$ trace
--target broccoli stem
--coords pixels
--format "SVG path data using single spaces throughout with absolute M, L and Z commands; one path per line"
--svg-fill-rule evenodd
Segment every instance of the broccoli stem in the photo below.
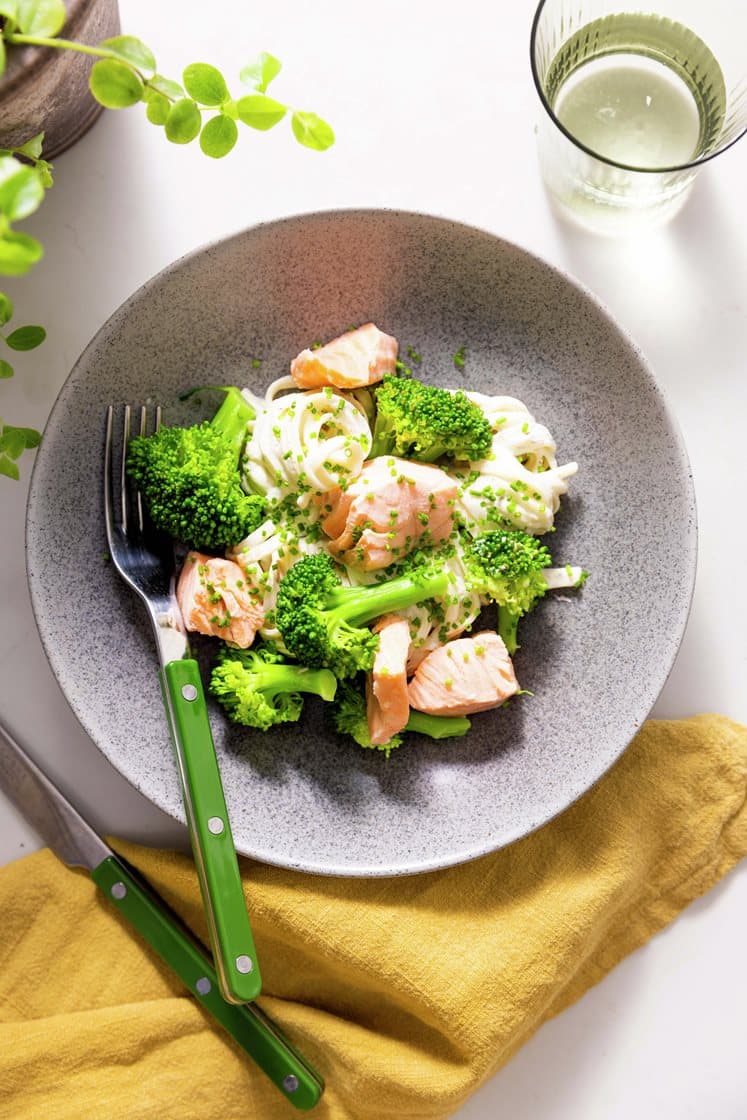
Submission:
M 409 718 L 404 730 L 423 734 L 434 739 L 463 736 L 470 730 L 471 724 L 470 720 L 465 717 L 446 717 L 430 715 L 419 711 L 411 710 Z
M 286 693 L 306 692 L 315 694 L 327 701 L 334 699 L 337 683 L 334 676 L 328 669 L 319 669 L 315 670 L 293 665 L 269 664 L 264 668 L 253 668 L 249 670 L 253 679 L 254 688 L 271 698 Z
M 448 574 L 443 572 L 404 576 L 379 584 L 353 588 L 347 587 L 334 588 L 327 596 L 327 609 L 341 620 L 353 626 L 360 626 L 384 614 L 392 613 L 428 599 L 442 597 L 447 593 L 449 582 Z
M 247 432 L 247 424 L 256 417 L 255 411 L 239 390 L 234 387 L 225 387 L 225 398 L 211 421 L 211 426 L 225 436 L 235 448 L 237 460 L 240 454 Z
M 394 444 L 394 432 L 392 427 L 380 413 L 377 413 L 374 423 L 372 434 L 372 442 L 368 457 L 370 459 L 387 455 L 391 455 Z
M 498 605 L 498 634 L 503 640 L 510 655 L 514 654 L 518 647 L 517 635 L 517 631 L 520 614 L 512 613 L 506 606 Z
M 256 417 L 256 411 L 236 386 L 220 386 L 208 385 L 193 388 L 180 395 L 180 400 L 186 400 L 197 393 L 207 390 L 225 393 L 225 398 L 210 422 L 210 426 L 225 437 L 235 447 L 237 462 L 246 436 L 247 424 Z
M 425 463 L 432 463 L 444 456 L 446 453 L 447 449 L 445 444 L 433 444 L 428 451 L 418 451 L 418 461 Z

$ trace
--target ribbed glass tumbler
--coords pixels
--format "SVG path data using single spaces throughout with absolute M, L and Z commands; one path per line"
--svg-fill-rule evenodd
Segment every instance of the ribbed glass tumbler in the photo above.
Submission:
M 660 0 L 653 8 L 644 2 L 634 10 L 625 10 L 625 0 L 542 0 L 535 14 L 531 37 L 531 66 L 542 106 L 537 132 L 541 174 L 554 205 L 562 214 L 588 229 L 617 236 L 666 221 L 682 207 L 699 167 L 735 143 L 747 130 L 747 5 L 727 0 Z

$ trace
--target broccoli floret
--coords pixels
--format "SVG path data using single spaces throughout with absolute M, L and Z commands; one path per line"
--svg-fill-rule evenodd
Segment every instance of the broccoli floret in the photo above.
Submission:
M 363 748 L 381 750 L 388 757 L 391 751 L 402 745 L 403 733 L 396 734 L 386 744 L 372 744 L 368 727 L 365 697 L 361 691 L 346 681 L 340 685 L 335 703 L 332 709 L 333 724 L 338 733 L 349 735 Z M 408 721 L 403 730 L 423 734 L 435 739 L 439 739 L 462 736 L 468 732 L 471 726 L 469 719 L 462 717 L 439 717 L 411 710 Z
M 492 434 L 490 423 L 480 408 L 461 391 L 451 392 L 443 388 L 427 385 L 415 378 L 385 375 L 376 392 L 376 414 L 370 458 L 391 454 L 424 462 L 432 462 L 443 456 L 460 459 L 477 460 L 484 458 L 491 446 Z
M 127 459 L 128 474 L 141 492 L 154 525 L 189 547 L 219 551 L 237 543 L 259 526 L 264 518 L 266 506 L 264 498 L 243 492 L 239 470 L 239 462 L 248 424 L 255 416 L 254 410 L 237 389 L 227 387 L 225 399 L 211 421 L 186 427 L 163 427 L 150 436 L 137 436 L 130 441 Z
M 211 693 L 221 704 L 234 722 L 266 731 L 278 723 L 297 721 L 300 717 L 303 701 L 300 693 L 313 693 L 330 702 L 334 697 L 337 685 L 334 675 L 327 669 L 314 670 L 286 662 L 282 655 L 270 647 L 258 645 L 247 650 L 222 649 L 212 673 L 209 688 Z
M 369 749 L 382 750 L 388 758 L 390 751 L 402 745 L 402 734 L 394 735 L 386 744 L 372 744 L 368 727 L 365 697 L 355 686 L 347 682 L 340 684 L 335 702 L 331 710 L 333 726 L 337 732 L 352 737 L 359 746 Z
M 340 680 L 372 667 L 379 639 L 364 625 L 379 616 L 400 610 L 424 600 L 445 595 L 448 587 L 448 575 L 436 564 L 415 570 L 399 578 L 364 587 L 343 587 L 335 572 L 332 560 L 326 553 L 305 556 L 291 567 L 280 582 L 275 607 L 275 621 L 287 650 L 305 665 L 330 668 Z
M 498 605 L 498 631 L 511 655 L 517 650 L 517 628 L 519 619 L 530 610 L 549 588 L 543 571 L 553 563 L 548 549 L 536 538 L 521 530 L 495 530 L 478 537 L 465 549 L 465 563 L 471 589 L 494 600 Z

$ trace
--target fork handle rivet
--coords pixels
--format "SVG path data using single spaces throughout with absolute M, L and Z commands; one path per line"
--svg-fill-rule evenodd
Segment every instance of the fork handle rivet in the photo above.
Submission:
M 110 892 L 112 897 L 117 900 L 123 899 L 127 894 L 127 889 L 124 883 L 119 881 L 112 885 Z
M 196 700 L 198 695 L 198 689 L 192 684 L 185 684 L 181 690 L 181 694 L 185 700 L 191 702 Z
M 289 1074 L 284 1077 L 282 1082 L 283 1088 L 287 1093 L 292 1093 L 298 1090 L 300 1082 L 298 1078 L 293 1074 Z

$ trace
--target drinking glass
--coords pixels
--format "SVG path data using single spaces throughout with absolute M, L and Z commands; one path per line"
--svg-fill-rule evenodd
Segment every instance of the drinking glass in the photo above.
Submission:
M 543 108 L 537 131 L 541 174 L 554 205 L 567 217 L 594 231 L 620 235 L 666 221 L 682 207 L 700 166 L 735 143 L 747 130 L 747 14 L 742 0 L 664 0 L 627 9 L 623 0 L 542 0 L 535 14 L 531 36 L 531 68 Z

